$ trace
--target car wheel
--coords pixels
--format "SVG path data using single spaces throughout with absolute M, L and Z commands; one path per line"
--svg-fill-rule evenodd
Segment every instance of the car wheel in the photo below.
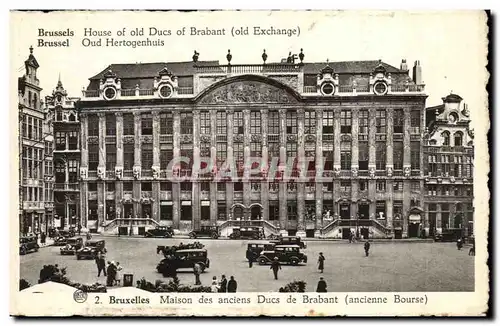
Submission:
M 80 260 L 81 258 L 78 254 L 77 256 L 77 260 Z
M 204 273 L 206 266 L 204 264 L 200 263 L 200 267 L 201 273 Z
M 189 238 L 192 239 L 196 238 L 197 237 L 193 234 L 189 234 Z
M 258 261 L 260 265 L 265 265 L 267 261 L 265 258 L 259 258 L 259 261 Z
M 297 265 L 299 264 L 299 260 L 296 258 L 292 258 L 290 261 L 291 265 Z
M 26 248 L 24 247 L 22 247 L 20 251 L 21 256 L 22 255 L 25 255 L 26 253 Z
M 215 239 L 217 239 L 218 238 L 218 234 L 214 234 L 216 233 L 212 234 L 212 238 Z

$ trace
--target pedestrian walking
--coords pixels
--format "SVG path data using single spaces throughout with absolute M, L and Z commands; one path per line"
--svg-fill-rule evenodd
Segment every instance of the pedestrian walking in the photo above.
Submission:
M 116 268 L 115 283 L 116 285 L 120 285 L 121 281 L 121 277 L 123 268 L 118 261 L 116 264 Z
M 99 253 L 97 257 L 96 256 L 96 260 L 98 271 L 98 276 L 99 278 L 102 271 L 105 277 L 106 275 L 107 277 L 106 265 L 105 258 L 103 254 Z
M 247 249 L 246 254 L 246 258 L 248 259 L 249 267 L 250 268 L 252 268 L 254 259 L 254 253 L 249 249 Z
M 41 244 L 44 245 L 45 245 L 46 241 L 46 236 L 45 232 L 42 232 L 41 235 Z
M 86 235 L 86 239 L 88 240 L 91 240 L 92 237 L 90 231 L 87 231 Z
M 116 276 L 116 265 L 112 262 L 108 261 L 107 272 L 107 280 L 106 282 L 107 286 L 111 286 L 110 287 L 114 285 Z
M 200 276 L 201 270 L 201 266 L 197 263 L 195 263 L 193 267 L 193 269 L 195 277 L 195 285 L 201 285 Z
M 321 273 L 323 273 L 324 267 L 324 265 L 325 257 L 324 257 L 322 252 L 319 253 L 318 264 L 318 269 L 319 269 Z
M 219 292 L 220 287 L 219 286 L 216 280 L 215 279 L 212 283 L 211 288 L 211 292 L 215 292 L 213 293 Z
M 325 293 L 327 292 L 327 286 L 326 282 L 323 277 L 320 277 L 320 280 L 318 282 L 316 292 Z
M 368 256 L 369 256 L 370 245 L 369 241 L 366 241 L 364 245 L 365 255 Z
M 273 271 L 274 276 L 275 280 L 278 280 L 278 270 L 282 269 L 281 268 L 281 263 L 280 265 L 278 257 L 274 257 L 274 259 L 272 263 L 270 269 L 274 270 Z
M 230 280 L 228 282 L 227 288 L 227 292 L 232 293 L 236 293 L 237 291 L 237 283 L 235 279 L 234 280 L 234 276 L 230 276 Z
M 223 293 L 227 292 L 227 284 L 228 282 L 225 276 L 226 275 L 222 275 L 221 277 L 220 288 L 219 292 L 223 292 Z

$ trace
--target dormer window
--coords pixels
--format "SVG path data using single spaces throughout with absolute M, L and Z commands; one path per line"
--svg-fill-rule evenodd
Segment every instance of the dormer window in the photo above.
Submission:
M 335 89 L 333 83 L 329 82 L 326 82 L 322 84 L 321 88 L 321 92 L 323 95 L 327 95 L 327 96 L 335 94 L 334 93 Z
M 167 84 L 160 86 L 159 91 L 160 97 L 164 98 L 168 98 L 171 97 L 172 93 L 173 93 L 173 89 L 171 85 L 170 84 Z
M 106 87 L 104 90 L 104 96 L 106 100 L 112 100 L 116 97 L 117 93 L 115 88 L 113 87 Z
M 458 120 L 458 115 L 455 113 L 450 113 L 448 116 L 448 121 L 451 123 L 456 123 Z
M 63 102 L 62 101 L 62 97 L 60 94 L 56 96 L 56 101 L 59 103 Z
M 63 120 L 63 116 L 62 111 L 58 110 L 56 113 L 56 121 L 61 121 Z
M 375 95 L 384 95 L 387 93 L 388 89 L 387 85 L 385 82 L 379 81 L 380 82 L 376 82 L 373 87 Z

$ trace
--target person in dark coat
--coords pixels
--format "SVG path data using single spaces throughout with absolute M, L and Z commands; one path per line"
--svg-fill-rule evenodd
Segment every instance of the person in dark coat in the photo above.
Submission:
M 227 284 L 228 282 L 225 276 L 226 275 L 222 275 L 221 277 L 220 286 L 219 292 L 223 292 L 223 293 L 227 292 Z
M 462 238 L 458 238 L 457 241 L 457 249 L 460 250 L 462 249 L 463 245 Z
M 323 277 L 320 277 L 320 280 L 318 281 L 317 288 L 316 292 L 327 292 L 327 286 L 326 282 Z
M 107 276 L 106 268 L 105 264 L 105 260 L 104 256 L 100 253 L 99 253 L 96 259 L 96 262 L 98 270 L 98 276 L 99 278 L 102 271 L 105 277 L 106 276 Z
M 227 288 L 227 292 L 232 293 L 236 293 L 237 291 L 237 283 L 235 279 L 234 280 L 234 276 L 230 276 L 230 280 L 228 281 Z
M 278 270 L 282 269 L 281 268 L 281 263 L 280 265 L 278 257 L 274 257 L 274 259 L 272 263 L 270 269 L 274 270 L 273 271 L 274 276 L 275 280 L 278 280 Z
M 365 255 L 368 256 L 369 256 L 370 245 L 369 241 L 366 241 L 364 245 Z
M 41 244 L 44 245 L 45 245 L 46 241 L 46 236 L 45 232 L 42 232 L 41 235 Z
M 107 282 L 106 280 L 107 286 L 113 286 L 116 278 L 116 273 L 117 269 L 115 264 L 113 263 L 115 262 L 109 262 L 108 260 L 107 275 Z
M 246 257 L 248 260 L 249 264 L 249 268 L 252 268 L 254 259 L 255 259 L 254 253 L 249 249 L 247 249 L 246 253 Z
M 319 253 L 318 264 L 318 269 L 319 269 L 321 273 L 323 273 L 324 267 L 324 265 L 325 257 L 324 257 L 322 252 Z

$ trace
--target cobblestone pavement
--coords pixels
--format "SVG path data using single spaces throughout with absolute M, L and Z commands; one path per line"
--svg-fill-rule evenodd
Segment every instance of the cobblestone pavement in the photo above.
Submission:
M 209 285 L 213 276 L 219 278 L 224 273 L 228 279 L 232 274 L 238 282 L 238 292 L 269 291 L 276 291 L 287 283 L 294 280 L 303 280 L 307 282 L 307 291 L 314 291 L 319 277 L 323 276 L 327 283 L 329 292 L 416 291 L 474 291 L 474 256 L 468 256 L 468 249 L 457 250 L 454 243 L 403 243 L 393 242 L 372 244 L 369 257 L 365 257 L 362 243 L 350 244 L 345 242 L 309 241 L 304 252 L 308 257 L 308 263 L 301 266 L 283 266 L 278 280 L 274 280 L 270 267 L 256 264 L 250 269 L 245 258 L 247 240 L 223 240 L 197 239 L 206 246 L 211 264 L 201 278 L 202 284 Z M 134 281 L 144 277 L 151 282 L 164 277 L 156 272 L 156 265 L 164 256 L 156 254 L 156 246 L 189 243 L 190 239 L 154 239 L 106 237 L 106 246 L 108 250 L 107 260 L 118 261 L 124 268 L 123 273 L 134 273 Z M 33 284 L 37 283 L 40 269 L 46 264 L 57 264 L 61 267 L 67 267 L 67 273 L 70 279 L 82 283 L 91 284 L 96 282 L 105 283 L 105 277 L 97 278 L 97 270 L 93 260 L 78 261 L 75 256 L 60 256 L 58 247 L 50 246 L 20 257 L 20 276 Z M 180 270 L 178 275 L 181 283 L 194 285 L 194 276 L 191 270 Z M 324 273 L 320 274 L 317 268 L 317 259 L 319 252 L 323 252 L 326 259 Z

